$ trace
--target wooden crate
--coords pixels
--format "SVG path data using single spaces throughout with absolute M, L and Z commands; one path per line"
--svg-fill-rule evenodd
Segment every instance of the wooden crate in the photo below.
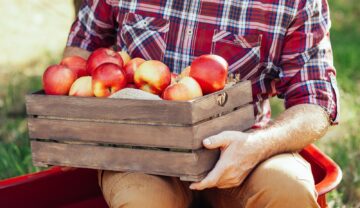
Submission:
M 244 81 L 224 90 L 186 102 L 180 102 L 160 100 L 145 100 L 98 98 L 85 98 L 65 96 L 53 96 L 45 95 L 42 91 L 26 96 L 26 105 L 28 117 L 28 125 L 34 165 L 38 166 L 55 165 L 123 171 L 140 171 L 145 173 L 179 177 L 183 180 L 192 181 L 197 181 L 204 177 L 212 168 L 218 159 L 219 152 L 215 150 L 205 150 L 202 145 L 202 140 L 207 137 L 218 133 L 224 130 L 248 130 L 254 122 L 251 87 L 250 81 Z

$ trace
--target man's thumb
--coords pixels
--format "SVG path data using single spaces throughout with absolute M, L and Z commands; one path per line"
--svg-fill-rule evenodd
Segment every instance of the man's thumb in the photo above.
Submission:
M 207 138 L 203 140 L 203 144 L 206 148 L 210 149 L 223 148 L 228 146 L 230 141 L 227 137 L 223 137 L 222 135 L 216 135 Z

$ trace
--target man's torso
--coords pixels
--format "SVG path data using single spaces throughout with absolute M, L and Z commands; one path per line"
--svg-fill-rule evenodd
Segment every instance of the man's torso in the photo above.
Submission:
M 118 48 L 128 51 L 132 57 L 142 57 L 146 59 L 155 59 L 163 61 L 174 72 L 180 73 L 195 57 L 205 54 L 216 54 L 225 58 L 229 64 L 229 70 L 234 73 L 240 73 L 241 79 L 252 80 L 254 100 L 262 100 L 275 93 L 271 83 L 278 75 L 278 66 L 284 38 L 288 28 L 296 13 L 296 1 L 256 0 L 206 0 L 199 1 L 187 0 L 149 0 L 127 1 L 110 0 L 106 2 L 112 6 L 114 21 L 118 24 L 116 39 Z

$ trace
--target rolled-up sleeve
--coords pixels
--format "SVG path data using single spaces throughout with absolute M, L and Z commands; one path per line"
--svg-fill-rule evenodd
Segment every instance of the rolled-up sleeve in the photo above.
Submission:
M 313 104 L 321 106 L 328 113 L 331 124 L 338 124 L 339 104 L 338 100 L 339 98 L 336 80 L 336 71 L 333 65 L 333 58 L 329 35 L 330 21 L 328 5 L 326 0 L 300 0 L 298 7 L 298 11 L 287 32 L 282 52 L 280 64 L 280 80 L 276 85 L 278 96 L 285 99 L 285 107 L 288 108 L 298 104 Z
M 115 44 L 116 38 L 116 23 L 115 19 L 113 15 L 113 8 L 108 4 L 106 0 L 83 0 L 82 5 L 76 19 L 71 28 L 67 43 L 67 46 L 79 47 L 86 50 L 91 51 L 101 47 L 109 47 Z

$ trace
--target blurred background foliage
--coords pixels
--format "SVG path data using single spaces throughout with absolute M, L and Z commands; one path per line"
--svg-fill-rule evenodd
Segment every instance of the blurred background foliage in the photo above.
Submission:
M 72 0 L 16 0 L 10 1 L 0 0 L 0 13 L 7 17 L 0 19 L 0 101 L 0 179 L 16 176 L 40 170 L 31 164 L 31 153 L 28 140 L 24 94 L 41 89 L 41 77 L 42 73 L 48 65 L 59 63 L 70 26 L 74 18 L 74 6 Z M 329 194 L 329 207 L 360 207 L 360 99 L 359 95 L 360 89 L 360 73 L 356 70 L 360 69 L 360 5 L 358 0 L 328 0 L 330 4 L 332 24 L 331 36 L 335 65 L 338 71 L 337 77 L 341 95 L 341 125 L 331 128 L 325 137 L 318 141 L 317 145 L 340 165 L 344 174 L 342 182 L 338 188 Z M 274 112 L 274 116 L 278 115 L 283 109 L 282 101 L 276 98 L 271 101 Z

